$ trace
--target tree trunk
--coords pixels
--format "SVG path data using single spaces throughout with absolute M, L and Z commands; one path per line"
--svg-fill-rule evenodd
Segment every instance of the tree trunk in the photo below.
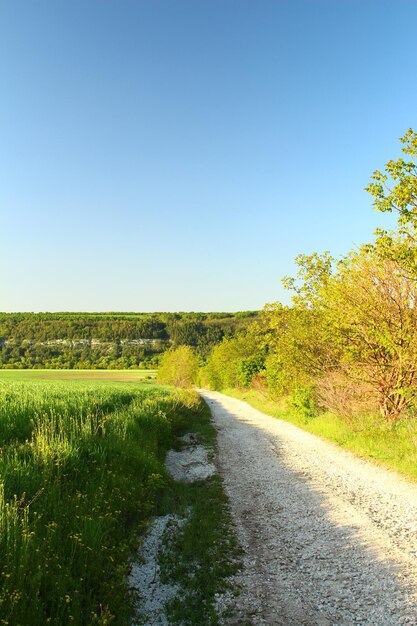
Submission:
M 383 394 L 382 400 L 380 403 L 380 410 L 383 417 L 390 422 L 394 422 L 400 419 L 402 411 L 406 408 L 407 404 L 408 404 L 406 398 L 402 395 L 398 393 L 389 394 Z

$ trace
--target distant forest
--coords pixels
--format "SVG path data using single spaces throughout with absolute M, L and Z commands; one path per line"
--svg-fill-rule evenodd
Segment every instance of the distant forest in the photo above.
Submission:
M 203 358 L 207 356 L 215 346 L 225 338 L 231 338 L 239 331 L 244 329 L 258 314 L 254 311 L 233 313 L 5 313 L 0 313 L 0 368 L 99 369 L 150 368 L 157 367 L 161 356 L 167 349 L 181 345 L 191 346 L 197 354 Z

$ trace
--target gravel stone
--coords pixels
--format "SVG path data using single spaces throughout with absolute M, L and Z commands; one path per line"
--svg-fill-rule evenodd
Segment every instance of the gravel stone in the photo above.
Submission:
M 359 624 L 363 626 L 417 626 L 417 485 L 404 479 L 394 472 L 380 468 L 286 422 L 262 414 L 245 403 L 215 392 L 200 390 L 201 395 L 209 404 L 218 433 L 218 456 L 216 462 L 224 481 L 241 544 L 245 548 L 244 569 L 234 580 L 243 589 L 239 597 L 229 601 L 237 616 L 224 624 L 250 623 L 257 625 L 300 626 L 326 626 Z
M 209 462 L 207 448 L 201 445 L 193 445 L 192 447 L 188 447 L 180 451 L 170 450 L 167 453 L 165 462 L 167 469 L 173 478 L 178 481 L 191 482 L 207 479 L 215 473 L 216 469 L 215 465 Z
M 166 532 L 175 533 L 187 520 L 174 515 L 166 515 L 155 518 L 138 552 L 138 560 L 132 564 L 128 579 L 129 587 L 137 593 L 138 599 L 136 606 L 137 616 L 132 625 L 141 624 L 141 626 L 170 626 L 165 611 L 165 604 L 179 593 L 180 589 L 176 585 L 162 583 L 160 576 L 160 569 L 157 558 L 163 549 Z

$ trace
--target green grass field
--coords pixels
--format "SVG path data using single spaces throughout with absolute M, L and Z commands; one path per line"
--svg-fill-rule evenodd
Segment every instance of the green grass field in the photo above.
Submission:
M 214 594 L 222 588 L 222 580 L 231 570 L 235 546 L 230 538 L 227 505 L 219 480 L 213 479 L 198 487 L 178 485 L 167 475 L 164 464 L 166 450 L 174 444 L 177 436 L 192 429 L 211 446 L 214 440 L 208 409 L 194 392 L 164 388 L 147 381 L 138 383 L 139 372 L 22 371 L 0 371 L 0 624 L 23 626 L 109 624 L 131 624 L 133 601 L 128 589 L 126 576 L 133 551 L 151 516 L 156 513 L 193 511 L 174 556 L 175 564 L 181 562 L 191 577 L 176 573 L 186 581 L 192 580 L 183 603 L 179 602 L 173 610 L 172 623 L 216 624 L 216 618 L 211 607 Z M 223 564 L 220 575 L 218 563 Z
M 154 380 L 156 376 L 156 370 L 89 370 L 81 370 L 73 369 L 69 370 L 43 369 L 0 369 L 0 382 L 5 381 L 15 382 L 19 381 L 42 380 L 59 380 L 82 381 L 124 382 L 140 382 Z

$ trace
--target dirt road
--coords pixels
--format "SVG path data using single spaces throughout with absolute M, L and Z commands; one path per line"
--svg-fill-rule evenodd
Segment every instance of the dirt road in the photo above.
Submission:
M 215 392 L 201 391 L 203 397 L 210 406 L 218 432 L 218 468 L 225 482 L 240 540 L 246 551 L 243 573 L 237 579 L 244 589 L 235 606 L 239 618 L 229 623 L 238 624 L 248 623 L 293 626 L 369 625 L 376 626 L 417 625 L 417 486 L 402 479 L 395 474 L 372 465 L 287 423 L 262 414 L 244 403 Z

